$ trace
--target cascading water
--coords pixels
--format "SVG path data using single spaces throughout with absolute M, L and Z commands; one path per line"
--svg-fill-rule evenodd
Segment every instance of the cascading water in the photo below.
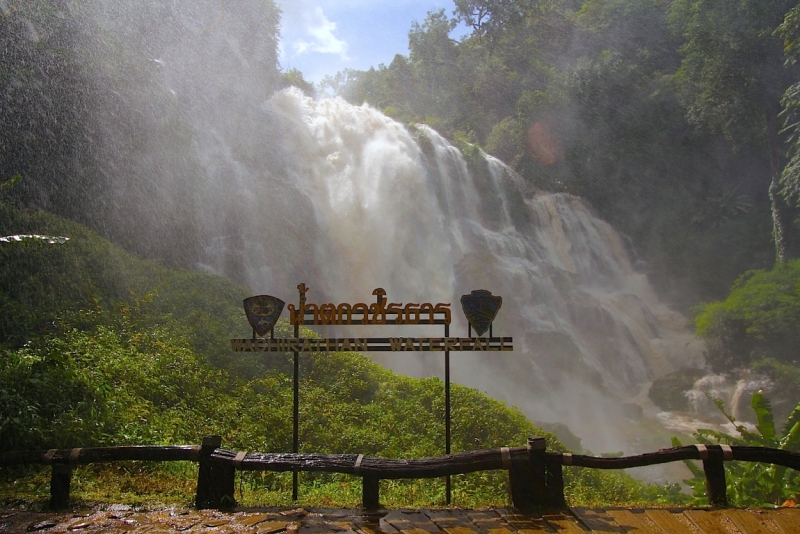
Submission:
M 608 224 L 596 218 L 579 197 L 537 191 L 492 157 L 465 157 L 428 126 L 405 127 L 367 106 L 353 106 L 340 99 L 316 101 L 293 89 L 273 93 L 277 76 L 274 66 L 274 28 L 264 16 L 264 2 L 241 0 L 234 11 L 215 1 L 145 3 L 96 1 L 79 4 L 92 28 L 87 65 L 110 99 L 90 115 L 97 165 L 109 183 L 100 204 L 114 207 L 103 222 L 109 234 L 141 251 L 223 274 L 247 284 L 254 294 L 268 293 L 294 303 L 296 283 L 308 283 L 310 302 L 367 302 L 376 286 L 386 288 L 390 302 L 452 302 L 452 335 L 466 335 L 467 325 L 459 310 L 459 297 L 475 289 L 487 289 L 505 300 L 494 326 L 495 335 L 514 336 L 514 353 L 464 353 L 452 356 L 452 379 L 519 406 L 533 420 L 565 423 L 594 450 L 621 450 L 616 420 L 623 419 L 620 403 L 638 395 L 642 386 L 668 371 L 701 363 L 701 347 L 686 328 L 684 318 L 657 301 L 644 276 L 633 269 L 623 240 Z M 441 374 L 441 353 L 385 356 L 380 362 L 413 375 Z M 120 109 L 134 118 L 130 132 L 119 128 Z M 442 335 L 421 326 L 418 336 Z
M 515 337 L 515 353 L 459 354 L 453 362 L 453 379 L 519 406 L 533 419 L 565 422 L 592 447 L 620 447 L 611 424 L 604 435 L 597 422 L 613 420 L 618 401 L 638 395 L 641 385 L 680 366 L 700 363 L 700 351 L 680 316 L 658 302 L 642 274 L 634 272 L 623 240 L 609 225 L 593 216 L 579 197 L 528 190 L 520 177 L 497 160 L 486 156 L 468 164 L 460 152 L 427 126 L 405 127 L 367 106 L 353 106 L 340 99 L 315 101 L 292 88 L 275 94 L 263 108 L 264 117 L 283 133 L 281 143 L 263 149 L 281 153 L 282 166 L 259 176 L 239 172 L 235 180 L 204 189 L 215 193 L 201 199 L 201 204 L 212 208 L 198 215 L 202 235 L 210 236 L 203 263 L 206 268 L 231 275 L 230 265 L 238 264 L 253 291 L 276 295 L 292 303 L 297 282 L 307 282 L 311 302 L 353 302 L 369 300 L 374 287 L 386 288 L 390 302 L 451 302 L 456 311 L 451 332 L 466 332 L 467 324 L 458 311 L 460 295 L 485 288 L 505 299 L 494 332 Z M 440 373 L 441 355 L 422 353 L 380 358 L 389 367 L 412 374 Z M 216 168 L 236 169 L 236 161 L 218 149 Z M 231 213 L 237 214 L 235 232 L 228 223 Z
M 755 422 L 755 416 L 750 407 L 750 401 L 753 394 L 761 390 L 770 390 L 774 389 L 774 383 L 767 377 L 749 372 L 745 372 L 738 378 L 720 375 L 709 375 L 698 380 L 687 394 L 693 413 L 700 415 L 717 415 L 718 419 L 722 415 L 714 404 L 714 398 L 723 401 L 726 411 L 738 421 L 744 421 Z
M 753 394 L 759 391 L 765 391 L 770 397 L 775 388 L 775 383 L 767 377 L 751 371 L 742 371 L 738 376 L 709 374 L 697 379 L 692 386 L 683 393 L 688 401 L 686 409 L 677 411 L 659 411 L 654 416 L 669 430 L 686 435 L 690 435 L 700 428 L 712 429 L 734 435 L 738 434 L 737 426 L 743 425 L 752 432 L 758 432 L 753 424 L 757 422 L 757 418 L 750 404 Z M 784 406 L 779 402 L 773 413 L 783 415 Z M 725 413 L 718 408 L 716 402 L 721 402 Z M 728 414 L 736 421 L 735 425 L 728 420 Z

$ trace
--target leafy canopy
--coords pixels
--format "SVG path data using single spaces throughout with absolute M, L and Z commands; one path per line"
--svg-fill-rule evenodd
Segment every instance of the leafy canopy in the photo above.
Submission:
M 695 318 L 696 334 L 705 340 L 707 345 L 706 360 L 715 372 L 727 372 L 737 368 L 747 368 L 759 359 L 771 358 L 784 364 L 800 365 L 800 355 L 797 349 L 800 344 L 800 260 L 792 260 L 784 264 L 778 264 L 771 270 L 750 271 L 738 280 L 725 300 L 703 304 L 697 308 Z

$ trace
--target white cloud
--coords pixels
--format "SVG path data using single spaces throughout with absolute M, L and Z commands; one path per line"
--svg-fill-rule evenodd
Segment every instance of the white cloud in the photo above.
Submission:
M 348 44 L 346 41 L 339 39 L 335 35 L 337 24 L 327 19 L 321 7 L 317 6 L 310 15 L 306 21 L 305 34 L 311 37 L 311 40 L 299 39 L 292 42 L 292 48 L 297 55 L 313 52 L 337 55 L 344 60 L 348 60 L 347 55 Z
M 413 20 L 424 21 L 427 11 L 445 8 L 448 14 L 453 10 L 453 0 L 275 0 L 282 11 L 279 49 L 281 66 L 285 69 L 295 68 L 301 71 L 306 80 L 318 82 L 327 75 L 331 75 L 346 68 L 364 70 L 382 63 L 389 64 L 396 53 L 407 54 L 407 34 Z
M 278 0 L 283 13 L 282 19 L 281 42 L 281 50 L 283 58 L 290 49 L 294 58 L 299 56 L 311 53 L 316 53 L 336 55 L 343 60 L 347 60 L 348 42 L 337 37 L 337 24 L 329 19 L 319 4 L 319 0 Z

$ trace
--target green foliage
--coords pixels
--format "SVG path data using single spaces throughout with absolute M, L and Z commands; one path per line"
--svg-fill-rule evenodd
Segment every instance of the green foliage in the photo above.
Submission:
M 800 493 L 800 477 L 796 471 L 785 467 L 754 462 L 725 462 L 727 493 L 731 505 L 745 507 L 749 506 L 766 507 L 780 506 L 784 501 L 796 498 Z M 750 431 L 726 412 L 723 403 L 720 399 L 714 399 L 715 404 L 736 429 L 738 436 L 710 429 L 699 429 L 694 435 L 699 443 L 765 447 L 795 452 L 800 451 L 800 402 L 792 411 L 779 433 L 776 429 L 771 405 L 768 399 L 759 391 L 752 396 L 751 405 L 757 416 L 757 433 Z M 705 496 L 705 476 L 702 470 L 691 461 L 686 462 L 694 477 L 684 482 L 691 486 L 696 504 L 703 505 L 707 503 Z M 681 446 L 680 440 L 673 437 L 673 446 Z
M 223 434 L 226 447 L 238 450 L 277 452 L 291 450 L 291 378 L 275 370 L 248 382 L 208 365 L 204 357 L 192 351 L 169 324 L 147 328 L 134 328 L 143 309 L 115 313 L 93 328 L 71 328 L 34 340 L 25 347 L 0 353 L 0 440 L 14 450 L 133 444 L 195 444 L 203 434 Z M 444 384 L 438 378 L 414 379 L 393 374 L 358 353 L 302 354 L 301 359 L 300 412 L 300 452 L 360 453 L 388 458 L 419 458 L 443 454 Z M 522 444 L 529 435 L 545 435 L 552 450 L 565 450 L 552 435 L 537 429 L 518 411 L 471 389 L 452 385 L 452 451 Z M 566 487 L 573 504 L 641 502 L 645 495 L 657 499 L 672 499 L 668 489 L 645 486 L 622 474 L 578 469 L 566 472 Z M 338 475 L 303 474 L 304 491 L 315 505 L 358 504 L 358 480 Z M 505 505 L 507 497 L 507 474 L 497 471 L 457 477 L 457 497 L 461 503 Z M 386 488 L 385 503 L 432 505 L 443 502 L 441 481 L 396 481 Z M 278 474 L 241 474 L 242 483 L 261 498 L 286 499 L 287 481 Z M 118 469 L 92 468 L 96 476 L 111 480 Z M 103 492 L 89 474 L 83 475 L 92 492 Z M 151 468 L 138 470 L 145 481 Z M 192 479 L 196 474 L 187 471 L 181 475 Z
M 495 125 L 486 140 L 486 151 L 501 160 L 512 164 L 520 160 L 524 153 L 520 151 L 524 146 L 525 127 L 519 120 L 511 117 L 507 117 Z
M 789 160 L 783 170 L 781 177 L 783 188 L 782 192 L 789 202 L 800 203 L 800 81 L 795 80 L 795 83 L 788 87 L 782 99 L 783 132 L 788 134 L 787 142 L 789 146 Z M 800 6 L 794 6 L 786 15 L 776 32 L 783 40 L 784 48 L 788 64 L 795 65 L 800 51 Z
M 784 164 L 778 125 L 778 117 L 782 95 L 800 74 L 790 62 L 785 69 L 783 50 L 775 31 L 795 2 L 784 0 L 766 3 L 755 0 L 746 0 L 737 2 L 690 0 L 680 0 L 673 3 L 671 9 L 673 28 L 684 36 L 685 42 L 681 49 L 684 59 L 676 76 L 691 119 L 696 123 L 721 133 L 738 145 L 756 138 L 769 158 L 770 198 L 777 262 L 785 261 L 792 241 L 786 221 L 788 208 L 778 194 L 780 169 Z
M 289 354 L 231 354 L 228 338 L 250 335 L 240 304 L 244 289 L 218 276 L 171 269 L 133 257 L 79 225 L 50 216 L 2 206 L 1 224 L 70 235 L 69 244 L 62 247 L 31 247 L 3 256 L 0 283 L 5 344 L 0 350 L 0 441 L 9 449 L 22 450 L 132 444 L 191 444 L 208 434 L 222 434 L 227 448 L 280 453 L 291 450 L 292 365 Z M 300 357 L 300 450 L 306 452 L 357 453 L 393 458 L 414 458 L 443 455 L 444 413 L 444 383 L 438 378 L 416 379 L 395 375 L 359 353 L 303 353 Z M 452 387 L 452 451 L 522 445 L 530 435 L 545 435 L 552 450 L 565 450 L 558 439 L 534 427 L 520 411 L 456 383 Z M 171 464 L 160 467 L 127 465 L 81 469 L 74 488 L 87 498 L 144 499 L 159 487 L 159 498 L 180 499 L 196 471 Z M 609 475 L 595 470 L 567 471 L 566 482 L 572 503 L 618 503 L 641 499 L 642 495 L 671 499 L 668 489 L 647 487 L 621 473 Z M 465 506 L 504 505 L 507 500 L 507 477 L 503 470 L 457 477 L 456 499 Z M 303 474 L 303 493 L 317 505 L 356 505 L 360 499 L 358 480 L 340 475 Z M 398 505 L 436 505 L 444 500 L 441 480 L 387 482 L 384 502 Z M 242 502 L 287 504 L 291 479 L 279 474 L 250 473 L 239 476 L 250 495 Z M 42 475 L 5 470 L 3 475 L 16 496 L 47 494 L 47 484 Z M 277 336 L 291 336 L 291 326 L 281 320 L 276 327 Z M 316 335 L 304 329 L 302 336 Z
M 776 115 L 781 95 L 791 82 L 791 73 L 783 68 L 784 57 L 780 41 L 772 33 L 795 2 L 787 0 L 766 3 L 756 0 L 748 0 L 735 2 L 719 1 L 681 0 L 672 3 L 670 17 L 671 28 L 685 38 L 681 51 L 684 59 L 677 74 L 692 119 L 724 133 L 728 137 L 740 143 L 754 135 L 768 136 L 765 114 Z M 766 147 L 766 137 L 762 141 Z
M 205 355 L 217 365 L 238 367 L 242 374 L 259 373 L 257 363 L 232 359 L 225 336 L 249 333 L 241 321 L 240 300 L 248 295 L 246 289 L 224 278 L 194 271 L 168 269 L 155 262 L 138 259 L 84 227 L 44 213 L 16 209 L 7 204 L 0 204 L 0 235 L 16 232 L 45 232 L 50 235 L 69 237 L 68 244 L 58 247 L 18 247 L 0 246 L 0 346 L 19 347 L 43 333 L 53 331 L 61 320 L 79 326 L 86 324 L 90 327 L 102 321 L 108 311 L 146 308 L 148 312 L 137 314 L 138 327 L 146 327 L 169 322 L 177 332 L 181 332 L 194 350 Z M 87 310 L 97 314 L 85 319 Z
M 4 196 L 9 193 L 12 187 L 19 182 L 22 178 L 21 174 L 16 174 L 10 179 L 6 181 L 0 183 L 0 197 Z
M 302 90 L 304 94 L 311 97 L 315 96 L 316 92 L 313 84 L 305 80 L 302 73 L 298 69 L 292 68 L 281 74 L 281 81 L 284 87 L 289 87 L 291 86 L 296 87 Z
M 772 174 L 762 99 L 772 100 L 776 121 L 778 100 L 794 74 L 783 69 L 784 54 L 778 38 L 769 34 L 787 8 L 787 3 L 663 1 L 655 0 L 590 0 L 547 2 L 520 0 L 458 0 L 453 15 L 473 31 L 458 42 L 448 36 L 454 24 L 441 12 L 432 12 L 424 22 L 413 24 L 409 37 L 411 53 L 368 71 L 343 73 L 329 89 L 355 103 L 368 102 L 404 122 L 424 122 L 458 144 L 460 132 L 469 132 L 470 142 L 511 165 L 534 187 L 572 193 L 587 199 L 600 215 L 631 238 L 633 247 L 646 264 L 652 283 L 672 300 L 687 307 L 703 299 L 721 298 L 743 270 L 770 266 L 775 253 L 769 239 L 772 222 L 769 196 L 763 178 Z M 798 238 L 788 229 L 786 240 L 791 253 Z M 547 133 L 544 140 L 536 139 L 536 125 Z M 724 74 L 726 83 L 715 83 Z
M 222 394 L 229 386 L 226 375 L 207 366 L 200 355 L 195 354 L 172 334 L 160 329 L 134 332 L 127 330 L 123 314 L 116 324 L 98 326 L 88 331 L 73 329 L 29 343 L 25 348 L 3 351 L 0 373 L 0 393 L 3 405 L 0 427 L 0 439 L 14 450 L 73 447 L 77 445 L 166 444 L 196 440 L 196 435 L 230 428 L 229 414 L 234 400 Z
M 89 225 L 134 252 L 184 267 L 196 263 L 200 239 L 194 218 L 201 209 L 196 193 L 204 173 L 197 151 L 196 116 L 215 123 L 215 129 L 227 125 L 226 139 L 240 164 L 264 169 L 263 147 L 271 137 L 271 127 L 253 114 L 241 114 L 231 121 L 231 108 L 255 109 L 269 91 L 282 87 L 277 65 L 279 10 L 272 0 L 242 0 L 234 4 L 216 4 L 210 10 L 191 2 L 183 4 L 165 0 L 142 3 L 121 2 L 111 5 L 95 2 L 67 3 L 50 0 L 15 1 L 0 17 L 0 115 L 0 178 L 19 174 L 25 178 L 6 195 L 16 205 L 46 210 Z M 180 65 L 182 75 L 172 78 L 163 71 Z M 230 83 L 246 77 L 250 83 Z
M 720 372 L 746 367 L 763 358 L 770 358 L 784 364 L 799 365 L 797 348 L 800 344 L 800 266 L 800 260 L 793 260 L 776 266 L 770 271 L 753 271 L 745 274 L 737 281 L 726 300 L 704 304 L 698 307 L 695 316 L 696 334 L 706 340 L 706 360 L 713 370 Z
M 527 0 L 523 1 L 507 0 L 455 0 L 455 13 L 460 21 L 472 27 L 474 35 L 481 39 L 485 39 L 492 42 L 498 39 L 503 31 L 509 26 L 522 24 L 527 12 L 538 7 L 538 2 Z

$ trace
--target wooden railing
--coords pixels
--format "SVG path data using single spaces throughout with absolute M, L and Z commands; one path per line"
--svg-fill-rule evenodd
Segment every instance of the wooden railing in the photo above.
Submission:
M 72 468 L 78 465 L 119 461 L 193 461 L 199 464 L 195 505 L 199 508 L 221 508 L 235 506 L 234 487 L 236 470 L 262 471 L 323 472 L 348 474 L 362 477 L 362 502 L 365 509 L 379 509 L 379 480 L 384 479 L 410 479 L 435 478 L 481 471 L 503 469 L 509 471 L 509 487 L 514 507 L 521 510 L 565 507 L 564 487 L 562 471 L 564 465 L 603 469 L 620 469 L 653 465 L 685 460 L 702 460 L 706 479 L 708 501 L 711 506 L 727 506 L 724 461 L 745 461 L 775 464 L 800 471 L 800 453 L 757 447 L 714 445 L 691 445 L 667 449 L 635 456 L 608 458 L 546 451 L 546 440 L 540 437 L 529 438 L 527 446 L 464 452 L 438 457 L 403 460 L 384 459 L 355 454 L 326 454 L 248 453 L 221 449 L 222 441 L 219 436 L 205 436 L 200 446 L 134 446 L 83 448 L 28 452 L 13 452 L 0 454 L 0 466 L 32 464 L 52 465 L 50 507 L 62 508 L 68 505 Z

